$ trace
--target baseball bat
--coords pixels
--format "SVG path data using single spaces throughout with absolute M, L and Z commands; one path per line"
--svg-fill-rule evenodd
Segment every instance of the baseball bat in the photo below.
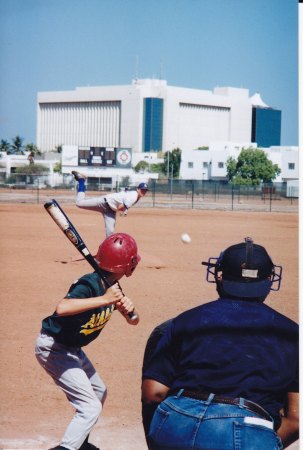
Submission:
M 68 217 L 55 199 L 52 199 L 52 201 L 45 203 L 44 207 L 48 213 L 70 241 L 74 246 L 82 255 L 85 259 L 98 274 L 103 281 L 107 287 L 111 287 L 108 281 L 102 272 L 98 264 L 93 256 L 90 252 L 82 238 Z M 133 321 L 137 320 L 138 316 L 133 312 L 128 314 L 129 319 Z M 122 292 L 123 292 L 119 283 L 117 282 Z

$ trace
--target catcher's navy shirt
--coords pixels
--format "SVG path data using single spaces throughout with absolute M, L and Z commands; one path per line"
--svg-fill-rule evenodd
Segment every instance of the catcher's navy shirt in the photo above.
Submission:
M 287 392 L 298 392 L 298 325 L 294 322 L 262 303 L 225 299 L 220 299 L 184 312 L 173 320 L 151 354 L 145 361 L 143 369 L 143 378 L 153 379 L 173 389 L 183 388 L 196 391 L 212 392 L 216 394 L 233 398 L 243 397 L 260 405 L 271 414 L 275 421 L 279 423 L 279 411 L 283 406 Z
M 56 341 L 68 346 L 80 347 L 86 345 L 96 339 L 110 318 L 112 313 L 115 308 L 113 304 L 108 306 L 96 308 L 77 314 L 66 316 L 59 316 L 55 313 L 42 321 L 42 329 L 48 334 L 54 337 Z M 71 286 L 66 298 L 90 298 L 104 295 L 105 291 L 101 283 L 100 278 L 95 272 L 82 277 Z

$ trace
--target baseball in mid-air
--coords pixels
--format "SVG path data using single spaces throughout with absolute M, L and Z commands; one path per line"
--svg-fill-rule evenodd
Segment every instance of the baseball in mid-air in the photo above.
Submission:
M 181 241 L 184 243 L 189 243 L 191 242 L 191 238 L 187 233 L 183 233 L 181 236 Z

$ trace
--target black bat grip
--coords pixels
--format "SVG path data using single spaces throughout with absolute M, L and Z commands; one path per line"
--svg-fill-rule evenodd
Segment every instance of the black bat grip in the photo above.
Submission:
M 131 312 L 127 314 L 130 320 L 134 321 L 138 319 L 138 317 L 136 313 L 135 312 L 134 310 L 133 312 Z M 117 280 L 117 283 L 123 295 L 125 296 L 124 292 L 123 291 L 119 282 Z
M 138 318 L 137 314 L 134 311 L 127 314 L 127 315 L 130 320 L 133 321 L 137 320 Z M 108 288 L 110 285 L 108 281 L 104 275 L 102 275 L 102 279 Z M 117 281 L 113 284 L 115 284 L 117 283 L 120 290 L 124 297 L 125 295 L 119 282 L 120 281 Z M 98 273 L 100 270 L 99 268 L 99 270 Z

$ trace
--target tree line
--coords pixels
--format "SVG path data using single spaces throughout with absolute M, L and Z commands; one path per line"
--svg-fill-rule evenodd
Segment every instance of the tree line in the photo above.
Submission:
M 236 185 L 256 186 L 262 183 L 271 183 L 281 172 L 281 170 L 277 164 L 273 164 L 266 154 L 262 149 L 254 148 L 243 148 L 237 158 L 231 157 L 228 158 L 226 164 L 226 176 L 229 183 Z M 164 153 L 164 163 L 150 164 L 146 161 L 142 161 L 138 162 L 134 169 L 137 173 L 143 170 L 148 170 L 155 173 L 158 173 L 164 177 L 171 178 L 179 178 L 182 151 L 178 148 Z M 201 147 L 196 150 L 208 150 L 208 147 Z
M 254 186 L 274 181 L 277 176 L 282 172 L 277 164 L 273 164 L 266 154 L 262 149 L 254 148 L 243 148 L 237 158 L 229 157 L 226 163 L 226 175 L 228 182 L 237 185 L 250 185 Z M 160 176 L 170 178 L 179 178 L 182 150 L 177 148 L 170 151 L 165 152 L 163 156 L 163 163 L 149 163 L 143 160 L 138 162 L 134 168 L 135 172 L 147 171 L 160 174 Z M 41 155 L 41 152 L 35 144 L 31 143 L 23 145 L 24 139 L 17 135 L 11 142 L 2 139 L 0 143 L 0 150 L 9 154 L 24 154 L 29 151 L 29 162 L 32 167 L 35 155 Z M 58 146 L 56 150 L 62 152 L 62 147 Z M 209 147 L 201 147 L 200 150 L 205 150 Z M 55 171 L 61 170 L 61 163 L 60 166 Z M 43 171 L 41 166 L 39 171 Z
M 16 137 L 12 138 L 11 142 L 1 139 L 0 144 L 0 151 L 7 153 L 9 155 L 24 155 L 28 152 L 28 157 L 29 165 L 25 164 L 21 166 L 16 168 L 15 173 L 25 175 L 41 175 L 49 172 L 49 168 L 41 164 L 35 164 L 35 157 L 43 154 L 40 150 L 35 144 L 31 142 L 24 145 L 24 139 L 18 135 Z M 61 173 L 61 162 L 57 162 L 53 169 L 55 172 Z M 56 150 L 61 154 L 61 146 L 58 146 Z
M 41 155 L 41 152 L 35 144 L 31 142 L 26 144 L 27 145 L 23 145 L 24 139 L 18 135 L 13 138 L 12 138 L 11 142 L 7 141 L 8 140 L 1 139 L 0 146 L 0 151 L 5 152 L 8 154 L 16 154 L 23 155 L 26 153 L 24 152 L 29 152 L 33 154 L 34 155 Z

